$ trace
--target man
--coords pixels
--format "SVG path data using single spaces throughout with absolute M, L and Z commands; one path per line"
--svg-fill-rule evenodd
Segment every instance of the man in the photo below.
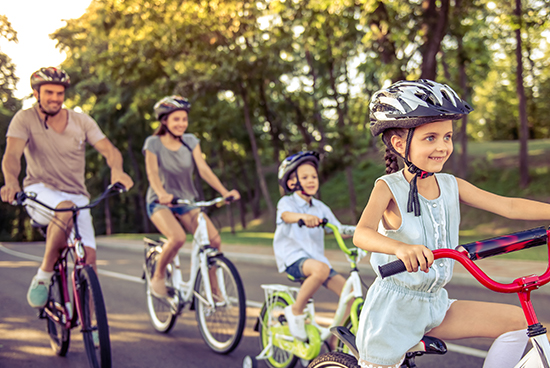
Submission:
M 133 185 L 133 180 L 123 171 L 121 154 L 104 135 L 94 120 L 85 114 L 62 108 L 66 90 L 70 85 L 69 76 L 61 69 L 50 67 L 37 70 L 31 77 L 31 84 L 37 103 L 28 109 L 18 111 L 10 122 L 7 133 L 7 145 L 2 161 L 2 170 L 6 183 L 0 190 L 1 201 L 12 203 L 17 192 L 21 191 L 18 178 L 21 169 L 20 160 L 23 152 L 27 163 L 26 175 L 23 181 L 23 190 L 36 192 L 37 199 L 54 208 L 64 208 L 88 204 L 90 196 L 85 187 L 85 143 L 89 143 L 104 156 L 111 171 L 111 183 L 120 182 L 129 190 Z M 27 295 L 27 300 L 32 307 L 43 308 L 47 302 L 48 290 L 55 263 L 62 249 L 66 247 L 66 240 L 72 229 L 72 212 L 52 212 L 41 206 L 28 204 L 26 208 L 32 219 L 42 225 L 52 224 L 47 230 L 45 255 L 36 275 L 33 279 Z M 81 210 L 77 220 L 83 243 L 86 248 L 86 261 L 94 267 L 96 262 L 95 237 L 90 210 Z

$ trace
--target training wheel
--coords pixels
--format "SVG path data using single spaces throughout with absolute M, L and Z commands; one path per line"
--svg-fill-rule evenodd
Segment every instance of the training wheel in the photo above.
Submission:
M 243 362 L 243 368 L 257 368 L 257 360 L 253 357 L 247 355 L 247 356 L 244 357 Z

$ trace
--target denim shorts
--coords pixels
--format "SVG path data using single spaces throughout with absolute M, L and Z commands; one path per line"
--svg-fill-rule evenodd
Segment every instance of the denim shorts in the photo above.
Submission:
M 297 281 L 305 279 L 306 277 L 303 272 L 303 263 L 310 258 L 309 258 L 304 257 L 299 259 L 295 262 L 286 268 L 285 272 L 289 275 L 291 276 Z M 330 272 L 328 277 L 323 284 L 326 288 L 329 280 L 333 277 L 338 274 L 335 270 L 331 268 Z
M 163 208 L 170 210 L 173 214 L 182 215 L 193 210 L 193 209 L 197 208 L 199 208 L 191 205 L 177 205 L 173 207 L 163 205 L 157 202 L 150 202 L 146 204 L 146 208 L 149 218 L 151 218 L 152 214 L 158 210 L 161 209 L 165 209 Z

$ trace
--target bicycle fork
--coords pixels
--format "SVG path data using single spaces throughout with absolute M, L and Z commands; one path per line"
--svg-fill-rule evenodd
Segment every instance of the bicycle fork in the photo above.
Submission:
M 518 294 L 520 302 L 528 323 L 528 331 L 527 333 L 533 346 L 530 352 L 523 357 L 523 359 L 515 366 L 519 368 L 526 367 L 532 367 L 529 363 L 532 358 L 535 362 L 537 358 L 540 358 L 540 362 L 544 368 L 550 368 L 550 344 L 546 334 L 547 330 L 538 320 L 532 304 L 530 295 L 531 291 L 539 288 L 539 278 L 536 274 L 531 276 L 523 277 L 514 281 L 519 284 L 524 288 Z

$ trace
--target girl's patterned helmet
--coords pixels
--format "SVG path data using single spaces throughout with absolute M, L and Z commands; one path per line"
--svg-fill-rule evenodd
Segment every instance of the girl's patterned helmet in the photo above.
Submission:
M 66 90 L 70 85 L 70 78 L 67 73 L 63 70 L 58 68 L 52 67 L 43 67 L 37 71 L 32 74 L 30 80 L 32 89 L 38 90 L 41 85 L 46 84 L 52 84 L 61 85 L 65 87 Z
M 312 162 L 317 169 L 319 165 L 320 156 L 318 152 L 312 151 L 302 151 L 287 157 L 280 165 L 278 171 L 278 180 L 279 184 L 284 190 L 285 194 L 291 193 L 293 190 L 287 186 L 287 182 L 290 176 L 299 166 L 305 162 Z
M 470 113 L 473 109 L 457 95 L 455 91 L 447 85 L 424 79 L 414 81 L 399 81 L 385 89 L 379 90 L 372 96 L 369 108 L 370 112 L 370 126 L 371 132 L 375 136 L 390 128 L 413 128 L 431 122 L 446 120 L 456 120 Z
M 189 112 L 191 107 L 191 105 L 186 98 L 176 95 L 168 96 L 163 98 L 154 105 L 154 111 L 156 118 L 160 121 L 162 117 L 171 113 L 175 111 L 182 110 Z

